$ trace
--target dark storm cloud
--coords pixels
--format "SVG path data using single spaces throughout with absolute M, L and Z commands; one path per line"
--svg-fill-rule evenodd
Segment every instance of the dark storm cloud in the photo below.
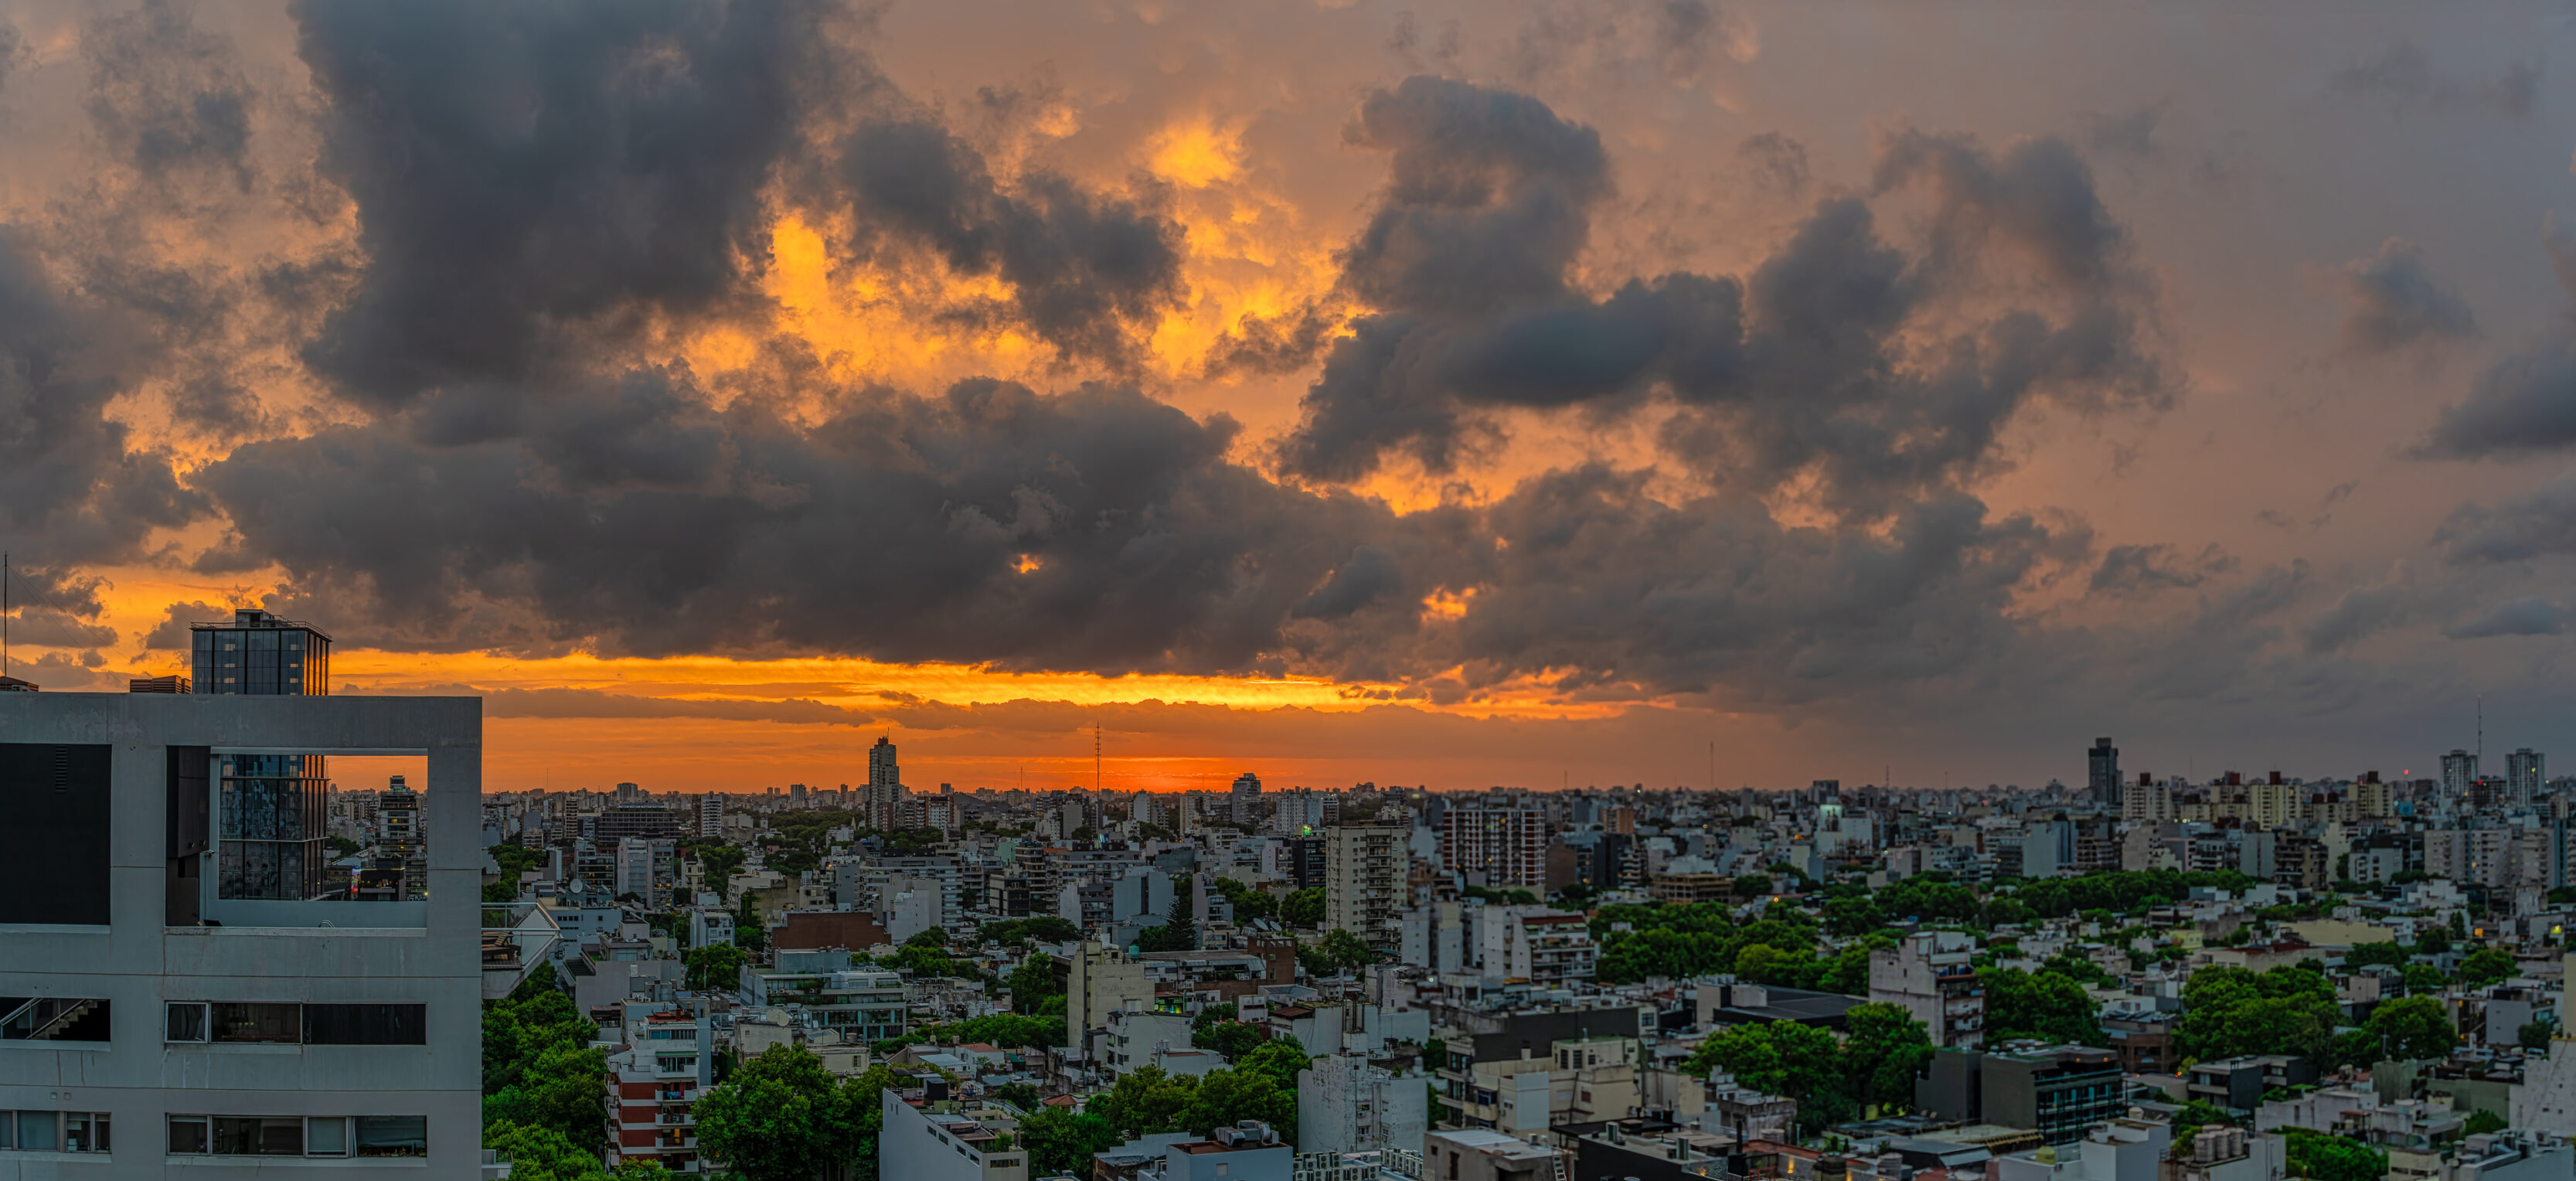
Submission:
M 128 427 L 107 417 L 108 402 L 124 388 L 123 354 L 130 330 L 102 310 L 79 302 L 58 289 L 24 230 L 0 222 L 0 538 L 18 539 L 17 552 L 47 564 L 115 560 L 133 555 L 152 528 L 182 525 L 204 512 L 203 499 L 180 486 L 164 453 L 131 447 Z
M 2567 475 L 2492 508 L 2470 503 L 2455 510 L 2433 537 L 2451 563 L 2519 562 L 2550 555 L 2576 554 L 2576 475 Z
M 1043 171 L 1024 177 L 1010 192 L 1000 188 L 973 146 L 926 118 L 866 122 L 840 145 L 840 164 L 829 180 L 850 200 L 863 246 L 886 236 L 909 248 L 929 250 L 961 275 L 998 277 L 1010 284 L 1014 318 L 1064 356 L 1121 365 L 1134 361 L 1135 333 L 1178 300 L 1182 291 L 1180 227 L 1158 209 L 1137 200 L 1092 193 L 1062 176 Z M 834 194 L 816 192 L 810 198 L 828 204 Z
M 91 75 L 85 105 L 92 125 L 118 160 L 153 181 L 174 181 L 210 170 L 228 176 L 244 192 L 253 185 L 249 154 L 254 90 L 239 69 L 228 40 L 196 28 L 186 7 L 167 0 L 149 0 L 135 11 L 93 19 L 81 31 L 80 48 Z
M 2332 273 L 2332 283 L 2345 308 L 2342 336 L 2345 349 L 2360 354 L 2385 354 L 2415 345 L 2476 335 L 2476 322 L 2466 301 L 2439 282 L 2426 265 L 2419 246 L 2391 237 L 2369 258 L 2353 260 Z
M 2443 634 L 2452 639 L 2471 639 L 2512 636 L 2558 635 L 2566 630 L 2565 612 L 2557 605 L 2541 598 L 2527 598 L 2498 604 L 2482 614 L 2445 628 Z
M 1725 483 L 1758 490 L 1810 473 L 1836 507 L 1876 512 L 1899 496 L 1943 485 L 1990 462 L 1995 436 L 2024 405 L 2044 399 L 2082 411 L 2168 404 L 2173 393 L 2148 337 L 2152 286 L 2132 260 L 2129 238 L 2100 202 L 2081 158 L 2059 140 L 2029 140 L 1992 152 L 1970 138 L 1903 132 L 1883 145 L 1875 181 L 1880 192 L 1924 191 L 1932 200 L 1930 245 L 1916 258 L 1881 239 L 1867 200 L 1828 198 L 1749 279 L 1682 273 L 1632 280 L 1599 299 L 1575 289 L 1571 275 L 1610 177 L 1598 137 L 1526 96 L 1420 77 L 1365 99 L 1345 138 L 1390 153 L 1391 178 L 1370 221 L 1344 253 L 1343 291 L 1370 309 L 1331 350 L 1278 457 L 1288 474 L 1321 482 L 1359 479 L 1399 453 L 1438 473 L 1453 469 L 1500 432 L 1499 408 L 1618 407 L 1660 390 L 1685 410 L 1663 430 L 1664 447 Z M 1996 304 L 1996 253 L 2032 272 L 2041 296 L 2027 303 Z M 1976 322 L 1926 346 L 1902 339 L 1917 319 L 1966 311 Z
M 1455 653 L 1471 667 L 1515 670 L 1574 669 L 1589 677 L 1615 675 L 1672 690 L 1727 686 L 1760 698 L 1797 699 L 1846 694 L 1870 683 L 1975 676 L 2007 657 L 2021 633 L 2004 615 L 2014 587 L 2042 565 L 2076 556 L 2071 540 L 2019 515 L 1994 521 L 1975 499 L 1948 495 L 1902 509 L 1883 537 L 1785 527 L 1748 501 L 1718 497 L 1670 505 L 1645 494 L 1645 475 L 1595 467 L 1551 474 L 1525 483 L 1486 514 L 1487 527 L 1506 544 L 1483 558 L 1490 580 L 1457 626 Z
M 748 302 L 747 272 L 762 264 L 778 198 L 846 228 L 866 257 L 902 268 L 925 256 L 964 276 L 1001 278 L 1011 289 L 1004 302 L 947 308 L 948 314 L 1024 327 L 1066 357 L 1120 364 L 1133 359 L 1135 335 L 1181 295 L 1179 229 L 1150 198 L 1099 193 L 1041 168 L 1000 186 L 979 152 L 885 82 L 865 55 L 862 23 L 826 0 L 597 0 L 542 7 L 488 2 L 428 7 L 308 0 L 299 6 L 303 53 L 330 105 L 321 169 L 357 202 L 366 270 L 305 355 L 316 368 L 381 407 L 447 383 L 562 377 L 661 318 L 692 319 Z
M 433 5 L 305 0 L 296 6 L 302 55 L 330 106 L 320 168 L 359 204 L 360 241 L 369 261 L 355 293 L 307 350 L 308 361 L 361 395 L 391 405 L 432 384 L 525 374 L 559 336 L 624 328 L 636 317 L 702 311 L 733 293 L 767 223 L 759 193 L 796 130 L 798 87 L 817 82 L 826 37 L 819 5 L 793 0 L 586 0 L 537 6 L 489 0 Z
M 1222 419 L 1202 423 L 1132 392 L 1100 388 L 1049 398 L 990 380 L 961 383 L 942 397 L 869 396 L 809 431 L 745 406 L 719 415 L 694 399 L 662 397 L 658 375 L 527 408 L 514 437 L 435 443 L 417 433 L 435 414 L 245 446 L 200 477 L 238 530 L 237 553 L 285 564 L 306 594 L 324 590 L 371 604 L 390 631 L 423 643 L 440 643 L 478 603 L 516 604 L 531 616 L 532 642 L 594 637 L 609 650 L 639 653 L 779 650 L 857 652 L 895 660 L 989 660 L 1020 668 L 1246 667 L 1277 642 L 1279 625 L 1384 514 L 1350 501 L 1292 495 L 1223 459 L 1234 428 Z
M 2576 443 L 2576 341 L 2557 339 L 2499 360 L 2475 377 L 2467 397 L 2443 409 L 2428 436 L 2413 449 L 2416 454 L 2429 457 L 2465 459 L 2502 458 L 2560 450 Z

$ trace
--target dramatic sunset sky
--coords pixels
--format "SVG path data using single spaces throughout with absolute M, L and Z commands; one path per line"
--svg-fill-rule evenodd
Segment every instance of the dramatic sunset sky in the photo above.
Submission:
M 866 744 L 892 732 L 915 787 L 1087 786 L 1097 724 L 1110 788 L 1423 782 L 1432 786 L 2077 782 L 2096 734 L 2154 773 L 2419 771 L 2472 735 L 2481 693 L 2490 751 L 2528 744 L 2576 760 L 2568 669 L 2576 596 L 2576 30 L 2554 6 L 1722 3 L 1705 0 L 1062 0 L 65 3 L 0 4 L 0 541 L 18 565 L 15 672 L 59 692 L 183 669 L 184 623 L 259 604 L 334 633 L 338 692 L 486 694 L 488 787 L 759 788 L 862 780 Z

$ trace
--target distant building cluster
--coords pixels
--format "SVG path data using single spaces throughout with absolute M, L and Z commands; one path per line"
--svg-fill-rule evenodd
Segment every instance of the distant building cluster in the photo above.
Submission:
M 478 1007 L 556 993 L 603 1050 L 595 1138 L 602 1167 L 648 1161 L 683 1175 L 721 1168 L 728 1129 L 700 1118 L 727 1068 L 782 1048 L 869 1088 L 881 1116 L 878 1175 L 908 1181 L 1385 1181 L 1850 1178 L 1931 1181 L 2576 1181 L 2576 1042 L 2562 1038 L 2574 791 L 2523 748 L 2493 777 L 2467 749 L 2440 758 L 2441 776 L 2312 780 L 2226 772 L 2196 783 L 2127 770 L 2112 738 L 2084 747 L 2083 786 L 1924 790 L 1818 780 L 1799 790 L 1272 788 L 1253 771 L 1210 793 L 911 789 L 890 736 L 864 746 L 864 781 L 733 794 L 619 783 L 605 790 L 481 792 L 479 711 L 470 699 L 330 697 L 327 635 L 248 610 L 193 632 L 191 677 L 139 681 L 127 695 L 16 693 L 0 705 L 0 825 L 21 847 L 0 863 L 0 918 L 33 952 L 0 969 L 0 1036 L 86 1057 L 75 1087 L 0 1076 L 0 1167 L 28 1153 L 173 1161 L 243 1155 L 467 1159 L 483 1166 Z M 1133 1127 L 1076 1152 L 1022 1124 L 1103 1109 L 1122 1082 L 1233 1098 L 1182 1127 Z M 426 774 L 339 785 L 332 756 L 418 752 Z M 165 850 L 164 890 L 111 886 L 137 871 L 110 848 Z M 123 1052 L 134 1028 L 163 1039 L 160 1059 Z

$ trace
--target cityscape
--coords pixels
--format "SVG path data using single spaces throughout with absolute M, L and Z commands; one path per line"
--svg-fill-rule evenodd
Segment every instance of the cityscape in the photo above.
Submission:
M 0 1035 L 82 1062 L 71 1108 L 14 1110 L 5 1149 L 24 1160 L 144 1159 L 147 1172 L 210 1161 L 473 1160 L 485 1177 L 706 1176 L 1333 1181 L 1845 1176 L 2111 1181 L 2548 1177 L 2575 1170 L 2576 1046 L 2559 1022 L 2576 907 L 2575 779 L 2549 779 L 2542 751 L 2448 751 L 2438 778 L 2223 773 L 2201 782 L 2127 767 L 2112 736 L 2066 750 L 2081 783 L 1976 791 L 1820 781 L 1775 792 L 1619 785 L 1556 790 L 1274 786 L 1247 770 L 1221 792 L 957 789 L 908 783 L 890 737 L 865 747 L 865 781 L 754 792 L 481 790 L 479 699 L 330 695 L 330 634 L 248 607 L 195 626 L 191 674 L 134 679 L 127 694 L 53 693 L 14 677 L 1 707 L 8 830 L 34 839 L 0 871 L 20 986 Z M 112 854 L 121 817 L 167 815 L 161 890 Z M 331 756 L 419 754 L 423 782 L 338 783 Z M 158 1041 L 163 1068 L 119 1054 Z
M 2563 3 L 2316 5 L 1906 0 L 0 0 L 0 1181 L 649 1181 L 2576 1181 L 2576 23 Z

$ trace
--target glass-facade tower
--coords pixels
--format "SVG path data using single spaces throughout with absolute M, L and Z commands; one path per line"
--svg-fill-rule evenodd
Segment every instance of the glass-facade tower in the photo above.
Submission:
M 226 754 L 215 758 L 217 898 L 309 900 L 346 897 L 346 876 L 333 873 L 327 848 L 329 779 L 324 756 L 297 754 Z M 192 624 L 193 691 L 198 694 L 327 695 L 330 637 L 308 624 L 280 619 L 261 609 L 238 609 L 232 621 Z

